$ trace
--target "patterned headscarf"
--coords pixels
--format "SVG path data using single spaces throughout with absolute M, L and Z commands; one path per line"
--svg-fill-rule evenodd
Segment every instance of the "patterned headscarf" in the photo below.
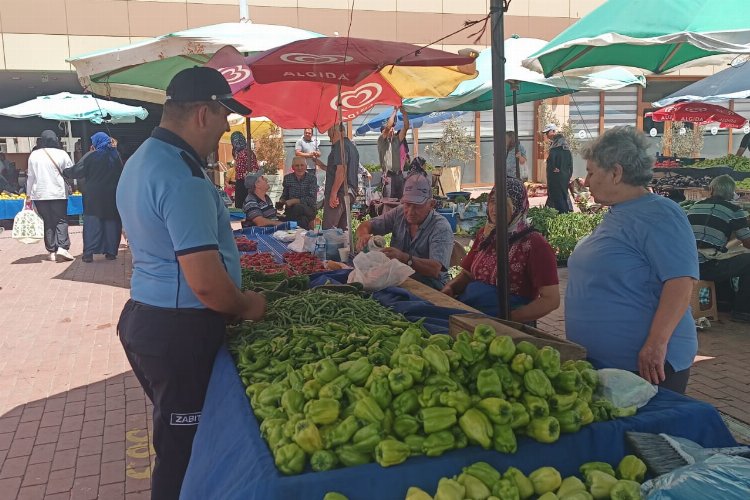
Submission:
M 510 177 L 506 177 L 506 181 L 507 197 L 511 199 L 513 210 L 507 232 L 509 240 L 513 241 L 515 236 L 523 232 L 528 232 L 529 226 L 527 219 L 527 215 L 529 207 L 528 193 L 522 181 L 516 178 Z M 484 231 L 485 237 L 481 243 L 479 249 L 483 250 L 490 246 L 494 246 L 496 238 L 495 225 L 490 223 L 489 218 L 489 203 L 488 205 L 488 223 Z M 496 195 L 496 189 L 494 186 L 488 197 L 489 201 Z
M 233 150 L 233 155 L 239 150 L 247 149 L 247 142 L 245 137 L 240 131 L 236 131 L 231 134 L 230 138 Z

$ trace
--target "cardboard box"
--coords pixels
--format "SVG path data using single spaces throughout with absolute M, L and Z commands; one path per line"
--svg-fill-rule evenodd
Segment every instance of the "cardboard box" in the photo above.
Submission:
M 585 359 L 587 354 L 586 349 L 580 345 L 560 338 L 532 327 L 511 321 L 502 320 L 482 314 L 468 313 L 469 314 L 453 315 L 449 318 L 449 334 L 454 337 L 463 330 L 471 333 L 477 324 L 486 324 L 492 326 L 496 331 L 498 335 L 507 335 L 513 338 L 515 343 L 525 340 L 539 347 L 548 345 L 558 350 L 562 361 Z

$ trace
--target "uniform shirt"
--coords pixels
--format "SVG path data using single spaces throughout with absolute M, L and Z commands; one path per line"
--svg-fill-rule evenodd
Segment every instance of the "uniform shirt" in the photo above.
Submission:
M 683 277 L 698 279 L 699 274 L 696 248 L 692 231 L 683 210 L 674 202 L 654 194 L 647 195 L 615 205 L 589 237 L 580 242 L 568 260 L 569 276 L 565 300 L 566 337 L 586 347 L 590 358 L 599 365 L 633 371 L 638 370 L 638 355 L 648 335 L 659 301 L 664 283 L 668 280 Z M 677 372 L 689 368 L 697 351 L 697 336 L 694 322 L 689 307 L 679 322 L 668 343 L 666 359 Z
M 246 198 L 243 208 L 247 220 L 252 223 L 253 220 L 258 217 L 263 217 L 267 219 L 277 219 L 277 211 L 270 197 L 266 194 L 265 199 L 261 199 L 254 193 L 249 193 Z
M 310 141 L 306 141 L 303 137 L 298 140 L 295 144 L 295 151 L 300 151 L 304 153 L 310 153 L 319 150 L 319 140 L 313 137 Z M 316 165 L 313 158 L 305 158 L 308 170 L 316 170 Z
M 747 149 L 750 145 L 750 133 L 744 135 L 742 139 L 741 138 L 740 147 L 743 148 Z
M 317 202 L 317 193 L 318 189 L 316 175 L 306 171 L 302 179 L 298 179 L 295 173 L 285 175 L 282 183 L 283 189 L 281 199 L 285 200 L 294 199 L 300 199 L 301 203 L 312 208 L 316 208 Z
M 356 191 L 358 184 L 358 176 L 359 154 L 357 149 L 353 142 L 347 138 L 344 138 L 345 150 L 345 156 L 347 167 L 347 182 L 351 191 Z M 327 161 L 325 185 L 325 198 L 329 199 L 332 190 L 337 168 L 341 164 L 340 141 L 336 140 L 332 145 Z M 344 196 L 344 183 L 342 182 L 338 192 L 339 197 Z
M 730 202 L 716 198 L 708 198 L 694 204 L 688 211 L 688 219 L 692 228 L 698 248 L 709 249 L 715 249 L 723 253 L 733 232 L 740 241 L 750 239 L 750 230 L 747 219 L 748 213 Z M 699 260 L 702 264 L 708 260 L 703 254 L 699 252 Z
M 447 271 L 450 266 L 450 260 L 453 248 L 454 236 L 450 224 L 446 218 L 432 210 L 420 226 L 414 238 L 412 238 L 409 229 L 409 225 L 405 217 L 402 205 L 371 220 L 372 233 L 376 235 L 384 235 L 392 232 L 391 246 L 405 252 L 413 257 L 431 259 L 440 263 L 442 267 L 438 280 L 444 285 L 449 280 Z
M 211 249 L 218 250 L 224 266 L 235 285 L 239 287 L 241 283 L 239 253 L 231 230 L 229 214 L 216 189 L 203 172 L 200 159 L 194 149 L 177 135 L 157 126 L 150 138 L 145 141 L 128 161 L 117 188 L 117 205 L 129 242 L 133 260 L 133 273 L 131 281 L 131 298 L 135 301 L 158 307 L 171 308 L 206 308 L 188 285 L 178 263 L 177 256 Z

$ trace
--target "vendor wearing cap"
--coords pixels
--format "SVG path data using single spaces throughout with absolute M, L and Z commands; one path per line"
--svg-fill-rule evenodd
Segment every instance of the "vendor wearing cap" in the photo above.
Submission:
M 265 314 L 266 302 L 261 294 L 240 291 L 241 277 L 238 252 L 230 225 L 229 213 L 212 182 L 205 176 L 205 158 L 216 149 L 222 134 L 229 130 L 227 117 L 230 112 L 246 115 L 251 111 L 232 99 L 230 86 L 217 70 L 206 67 L 196 67 L 180 71 L 170 82 L 160 124 L 129 160 L 117 187 L 117 206 L 129 239 L 133 263 L 131 298 L 124 307 L 118 325 L 118 334 L 134 373 L 153 404 L 153 442 L 156 458 L 152 476 L 152 499 L 177 499 L 188 463 L 215 357 L 224 339 L 226 319 L 260 320 Z
M 448 271 L 454 240 L 454 236 L 449 221 L 434 210 L 435 202 L 432 198 L 432 189 L 429 181 L 423 173 L 412 173 L 406 180 L 400 206 L 360 225 L 356 231 L 358 251 L 363 249 L 372 235 L 384 235 L 392 232 L 391 246 L 382 250 L 390 259 L 396 259 L 412 267 L 415 272 L 413 278 L 438 290 L 442 289 L 448 280 Z
M 551 123 L 545 126 L 542 132 L 546 139 L 550 141 L 549 152 L 546 164 L 546 173 L 548 189 L 548 195 L 546 206 L 555 209 L 560 213 L 564 213 L 573 211 L 568 188 L 572 175 L 573 168 L 572 155 L 569 145 L 563 134 L 558 131 L 558 127 Z

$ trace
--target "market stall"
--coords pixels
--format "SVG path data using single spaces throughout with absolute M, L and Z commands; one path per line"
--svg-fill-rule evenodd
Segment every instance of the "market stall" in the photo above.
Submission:
M 22 210 L 26 200 L 22 198 L 18 198 L 16 199 L 0 199 L 0 219 L 12 219 Z M 83 196 L 79 194 L 73 194 L 68 197 L 67 212 L 69 216 L 81 215 L 83 212 Z

